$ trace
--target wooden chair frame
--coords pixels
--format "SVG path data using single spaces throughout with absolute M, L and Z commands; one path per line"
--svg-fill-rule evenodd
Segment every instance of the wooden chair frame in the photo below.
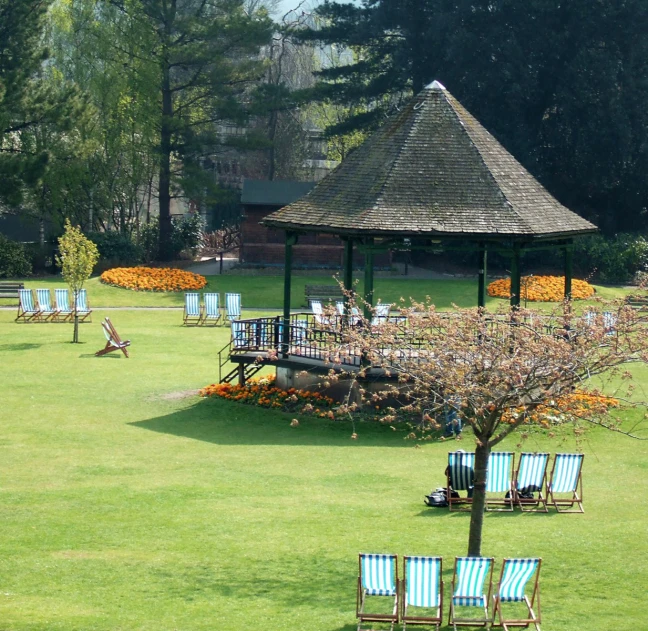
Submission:
M 512 512 L 514 508 L 515 497 L 514 488 L 515 456 L 514 452 L 491 452 L 489 455 L 489 462 L 488 466 L 486 490 L 485 511 L 508 512 Z M 491 463 L 490 461 L 493 456 L 498 457 L 496 454 L 501 454 L 503 453 L 510 454 L 511 458 L 508 475 L 508 488 L 503 490 L 491 491 L 488 490 L 489 477 L 491 473 Z M 489 497 L 487 493 L 507 493 L 509 497 Z M 493 507 L 501 507 L 499 508 L 491 508 Z
M 548 512 L 547 502 L 547 498 L 542 489 L 547 487 L 547 469 L 549 461 L 549 453 L 538 454 L 523 452 L 520 456 L 517 469 L 515 472 L 513 487 L 515 504 L 520 507 L 521 511 L 524 512 L 526 507 L 536 507 L 534 508 L 527 508 L 526 512 Z M 541 455 L 546 456 L 545 463 L 542 473 L 540 484 L 533 492 L 538 494 L 537 498 L 532 499 L 520 497 L 520 492 L 524 489 L 519 487 L 519 474 L 525 457 L 531 457 Z
M 129 354 L 127 348 L 132 343 L 128 340 L 122 340 L 107 316 L 101 324 L 102 327 L 107 340 L 106 346 L 95 353 L 95 356 L 101 356 L 119 350 L 128 358 Z
M 185 292 L 184 298 L 183 317 L 183 326 L 190 326 L 192 325 L 197 326 L 201 324 L 204 316 L 204 308 L 201 304 L 200 294 L 197 292 Z M 187 300 L 188 296 L 195 296 L 197 299 L 198 315 L 189 314 L 187 307 Z
M 557 512 L 566 513 L 584 513 L 583 500 L 582 477 L 582 471 L 584 460 L 584 454 L 556 454 L 550 476 L 546 486 L 547 490 L 547 501 L 548 505 L 554 507 Z M 553 488 L 556 463 L 559 456 L 567 456 L 570 455 L 577 455 L 581 458 L 576 482 L 572 491 L 565 491 L 565 493 L 572 493 L 572 498 L 556 497 Z M 572 508 L 577 504 L 579 509 L 571 510 L 561 510 L 561 507 L 567 507 Z
M 509 627 L 527 627 L 533 623 L 537 631 L 540 631 L 541 614 L 540 601 L 540 591 L 539 578 L 542 560 L 538 558 L 538 563 L 535 573 L 533 592 L 530 600 L 525 593 L 523 601 L 528 610 L 528 617 L 522 619 L 516 618 L 508 619 L 504 618 L 504 614 L 502 608 L 502 601 L 500 600 L 499 593 L 502 580 L 507 563 L 515 559 L 504 558 L 496 591 L 493 595 L 493 610 L 492 627 L 503 627 L 504 631 L 508 631 Z M 537 601 L 537 614 L 533 611 Z M 498 621 L 496 624 L 496 617 L 498 617 Z
M 398 623 L 400 610 L 399 603 L 400 583 L 398 575 L 398 560 L 397 555 L 384 555 L 391 557 L 394 561 L 394 573 L 395 589 L 393 610 L 391 614 L 385 614 L 365 612 L 364 610 L 367 595 L 362 585 L 362 557 L 367 555 L 360 554 L 358 559 L 359 569 L 357 584 L 356 611 L 356 616 L 359 620 L 358 624 L 357 631 L 372 631 L 369 629 L 362 629 L 362 622 L 375 622 L 390 623 L 390 631 L 393 631 L 394 625 Z
M 463 453 L 463 454 L 472 456 L 473 464 L 473 482 L 474 480 L 474 452 L 448 452 L 448 464 L 446 470 L 446 474 L 447 482 L 446 487 L 449 511 L 457 510 L 464 511 L 470 510 L 473 498 L 468 496 L 460 498 L 452 498 L 452 490 L 459 491 L 464 490 L 468 495 L 469 491 L 468 489 L 454 489 L 452 486 L 451 472 L 450 457 L 453 454 Z
M 40 322 L 57 322 L 60 313 L 58 309 L 52 305 L 51 294 L 50 289 L 46 288 L 44 289 L 36 289 L 36 300 L 37 308 L 40 314 Z M 39 296 L 43 296 L 42 301 Z
M 17 322 L 21 321 L 25 323 L 33 323 L 41 321 L 41 315 L 34 297 L 33 291 L 30 289 L 19 289 L 18 308 L 18 312 L 15 321 Z M 34 309 L 32 310 L 25 309 L 25 305 L 23 303 L 22 296 L 26 294 L 22 292 L 28 292 L 31 297 L 31 305 Z
M 436 615 L 432 616 L 412 615 L 408 613 L 407 592 L 407 588 L 408 576 L 407 572 L 408 562 L 412 557 L 408 556 L 404 556 L 403 574 L 401 596 L 402 607 L 401 620 L 403 624 L 403 631 L 405 631 L 408 623 L 414 625 L 434 625 L 438 631 L 443 619 L 443 607 L 444 583 L 442 579 L 443 561 L 441 557 L 436 557 L 439 561 L 438 590 L 439 594 L 439 606 L 438 604 Z
M 452 584 L 452 593 L 450 597 L 450 607 L 448 620 L 448 624 L 453 626 L 455 630 L 457 626 L 480 626 L 487 627 L 491 622 L 491 618 L 488 613 L 488 604 L 491 598 L 493 581 L 494 557 L 482 557 L 490 562 L 490 568 L 488 572 L 488 590 L 487 595 L 484 599 L 484 618 L 459 618 L 455 617 L 455 607 L 454 602 L 455 584 L 457 576 L 457 562 L 462 557 L 455 557 Z

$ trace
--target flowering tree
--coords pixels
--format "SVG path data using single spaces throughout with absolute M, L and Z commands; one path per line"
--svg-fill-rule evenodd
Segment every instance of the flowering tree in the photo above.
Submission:
M 573 316 L 570 302 L 551 315 L 521 309 L 494 315 L 478 310 L 464 310 L 440 314 L 431 304 L 413 304 L 411 308 L 402 309 L 399 318 L 366 320 L 362 317 L 353 325 L 330 327 L 327 344 L 327 356 L 333 365 L 360 363 L 357 372 L 345 370 L 353 385 L 345 402 L 339 409 L 340 414 L 352 414 L 366 404 L 385 406 L 387 422 L 407 413 L 417 415 L 428 428 L 438 427 L 434 419 L 450 406 L 464 425 L 471 426 L 475 440 L 475 468 L 468 550 L 469 556 L 480 556 L 488 460 L 491 449 L 512 433 L 534 423 L 549 428 L 554 424 L 571 422 L 578 432 L 587 423 L 599 425 L 639 438 L 635 428 L 628 430 L 609 415 L 611 405 L 633 404 L 631 374 L 627 369 L 628 363 L 648 361 L 648 323 L 645 315 L 624 305 L 616 305 L 613 311 L 601 311 L 600 306 L 583 316 Z M 596 376 L 599 390 L 592 395 L 583 394 Z M 343 373 L 331 370 L 329 377 L 338 380 Z
M 73 343 L 78 343 L 78 329 L 79 325 L 78 312 L 78 295 L 85 282 L 90 276 L 95 265 L 99 258 L 98 250 L 95 244 L 84 235 L 79 227 L 72 226 L 69 220 L 66 220 L 64 234 L 58 239 L 59 253 L 56 258 L 56 262 L 61 268 L 62 276 L 72 291 L 74 302 L 74 320 Z

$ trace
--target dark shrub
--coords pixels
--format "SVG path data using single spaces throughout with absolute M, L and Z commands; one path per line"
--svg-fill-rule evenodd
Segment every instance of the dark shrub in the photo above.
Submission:
M 23 277 L 31 275 L 32 271 L 32 267 L 30 258 L 23 244 L 13 241 L 0 234 L 0 278 L 4 277 L 6 278 Z

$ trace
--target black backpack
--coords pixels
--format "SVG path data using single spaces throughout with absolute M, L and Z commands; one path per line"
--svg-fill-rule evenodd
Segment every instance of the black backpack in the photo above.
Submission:
M 448 507 L 447 489 L 443 488 L 438 488 L 425 497 L 424 501 L 427 506 L 432 507 Z M 452 494 L 453 500 L 456 496 L 458 499 L 459 494 L 452 490 Z

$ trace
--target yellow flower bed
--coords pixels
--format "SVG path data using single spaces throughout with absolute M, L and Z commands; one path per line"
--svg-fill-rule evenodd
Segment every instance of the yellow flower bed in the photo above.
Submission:
M 561 302 L 564 298 L 564 276 L 526 276 L 521 278 L 521 300 L 547 302 Z M 495 280 L 488 285 L 488 294 L 493 297 L 510 298 L 510 291 L 511 283 L 510 278 Z M 587 282 L 582 280 L 572 279 L 572 299 L 577 300 L 590 298 L 595 292 L 594 287 Z
M 190 272 L 172 268 L 130 267 L 126 268 L 113 268 L 104 272 L 100 277 L 100 281 L 106 284 L 139 291 L 149 291 L 170 292 L 190 290 L 198 290 L 206 286 L 207 281 L 204 276 Z

